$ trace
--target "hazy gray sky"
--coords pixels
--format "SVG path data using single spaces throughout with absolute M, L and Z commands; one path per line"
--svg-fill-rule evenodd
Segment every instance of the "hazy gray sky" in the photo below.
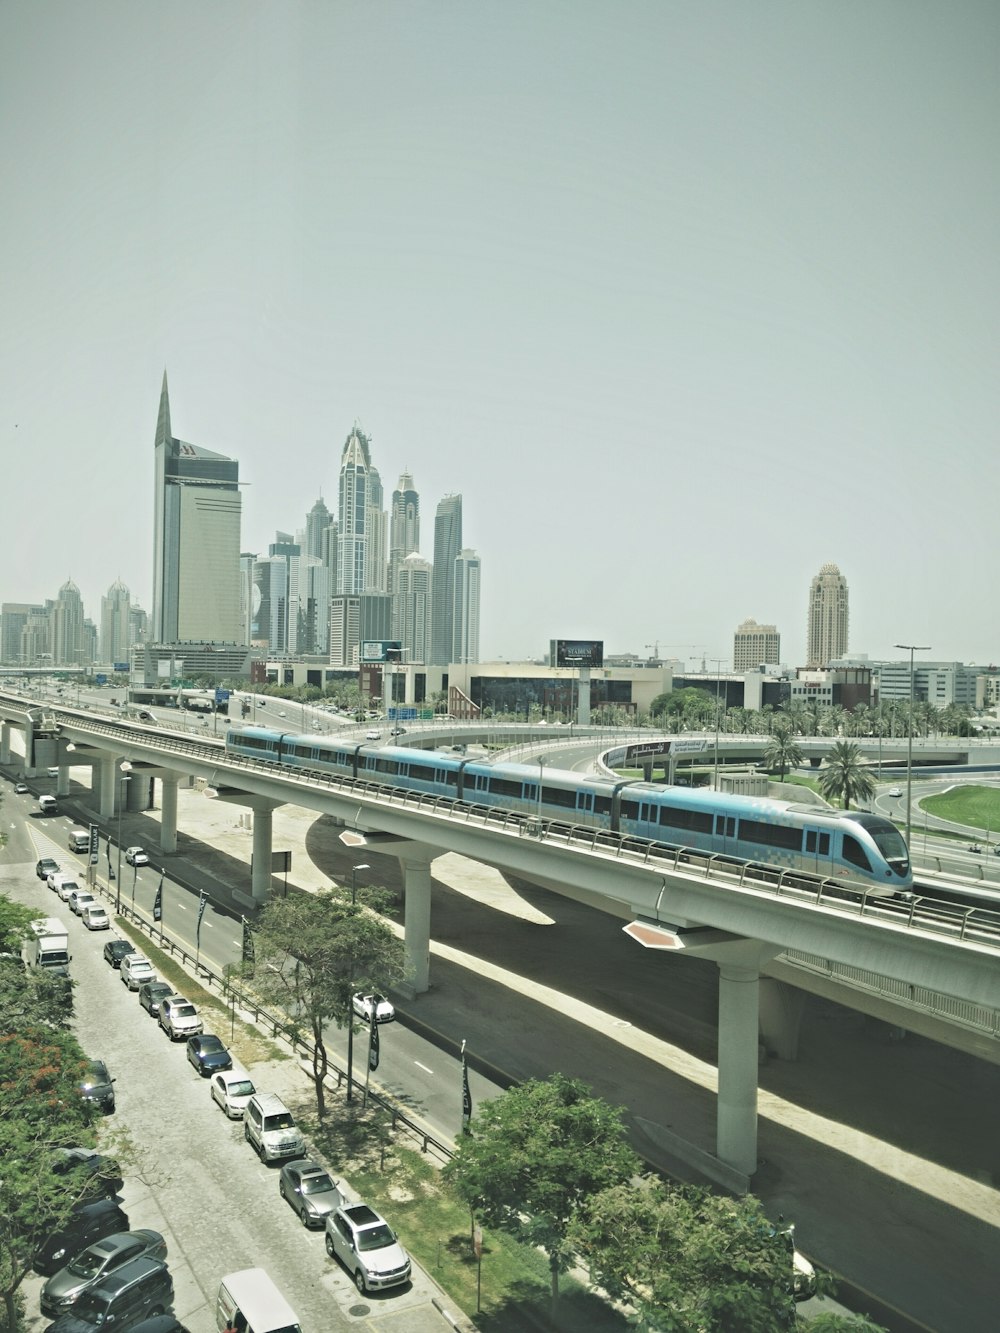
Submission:
M 434 507 L 445 492 L 463 493 L 465 541 L 483 557 L 482 657 L 537 655 L 552 637 L 603 637 L 607 649 L 730 657 L 733 630 L 747 615 L 779 626 L 785 662 L 803 662 L 808 582 L 825 561 L 837 562 L 851 586 L 851 650 L 892 656 L 895 641 L 931 644 L 933 658 L 1000 660 L 995 584 L 1000 493 L 1000 9 L 995 0 L 868 0 L 867 4 L 587 0 L 403 3 L 154 3 L 150 0 L 6 0 L 0 9 L 0 430 L 4 519 L 0 600 L 44 600 L 72 576 L 93 619 L 116 576 L 151 609 L 153 443 L 162 370 L 168 368 L 174 434 L 239 459 L 244 489 L 243 549 L 264 552 L 276 529 L 295 530 L 320 493 L 334 509 L 340 448 L 356 419 L 369 434 L 387 497 L 406 468 L 421 495 L 423 555 L 432 556 Z

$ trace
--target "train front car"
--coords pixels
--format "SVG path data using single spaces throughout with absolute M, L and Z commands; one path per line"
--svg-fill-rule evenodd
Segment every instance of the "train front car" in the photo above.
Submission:
M 904 894 L 912 892 L 913 882 L 910 855 L 904 837 L 890 820 L 877 815 L 859 811 L 852 811 L 844 814 L 841 818 L 854 825 L 857 839 L 862 846 L 871 865 L 871 876 L 874 883 L 881 887 L 883 893 Z

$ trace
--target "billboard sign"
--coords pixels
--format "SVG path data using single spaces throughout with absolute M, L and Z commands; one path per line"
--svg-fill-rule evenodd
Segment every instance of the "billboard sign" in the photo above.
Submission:
M 362 664 L 375 665 L 400 662 L 402 654 L 402 646 L 401 641 L 373 641 L 369 640 L 360 642 L 360 659 Z
M 603 662 L 604 641 L 586 640 L 557 640 L 551 641 L 550 663 L 556 667 L 601 667 Z

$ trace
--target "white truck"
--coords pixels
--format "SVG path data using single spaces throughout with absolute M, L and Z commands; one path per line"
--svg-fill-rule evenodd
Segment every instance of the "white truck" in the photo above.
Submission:
M 30 924 L 30 933 L 22 944 L 22 958 L 27 968 L 42 968 L 54 975 L 67 976 L 69 972 L 70 955 L 68 951 L 68 934 L 66 926 L 55 917 L 37 919 Z

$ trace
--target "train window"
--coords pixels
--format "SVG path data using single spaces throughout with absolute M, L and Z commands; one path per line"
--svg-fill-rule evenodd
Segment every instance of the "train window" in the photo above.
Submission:
M 400 766 L 397 760 L 379 759 L 372 766 L 373 771 L 389 776 L 396 776 L 399 772 Z
M 524 789 L 524 784 L 518 780 L 503 779 L 491 774 L 488 783 L 488 789 L 492 794 L 511 796 L 520 798 Z M 537 800 L 537 784 L 533 788 Z
M 442 775 L 437 769 L 430 765 L 410 762 L 409 767 L 409 776 L 418 780 L 431 782 L 441 780 Z
M 594 799 L 593 809 L 596 814 L 610 816 L 612 808 L 612 801 L 610 797 L 596 796 Z
M 830 834 L 826 832 L 819 832 L 815 830 L 807 830 L 805 850 L 809 854 L 817 854 L 823 856 L 829 855 L 830 847 Z
M 576 809 L 576 789 L 543 788 L 542 797 L 543 803 L 548 805 Z
M 850 863 L 866 871 L 871 871 L 871 866 L 868 857 L 858 841 L 852 835 L 844 833 L 842 846 L 844 859 Z
M 622 800 L 620 807 L 620 816 L 627 819 L 634 820 L 638 818 L 639 810 L 639 803 L 636 801 L 628 801 Z
M 736 822 L 734 817 L 721 815 L 717 815 L 715 832 L 716 836 L 733 838 L 735 836 Z
M 711 833 L 713 829 L 713 817 L 711 813 L 695 810 L 691 810 L 669 806 L 661 806 L 659 810 L 659 824 L 673 828 L 684 829 L 696 832 Z
M 772 824 L 762 821 L 741 819 L 739 835 L 741 841 L 793 850 L 800 850 L 802 845 L 801 832 L 798 828 Z

